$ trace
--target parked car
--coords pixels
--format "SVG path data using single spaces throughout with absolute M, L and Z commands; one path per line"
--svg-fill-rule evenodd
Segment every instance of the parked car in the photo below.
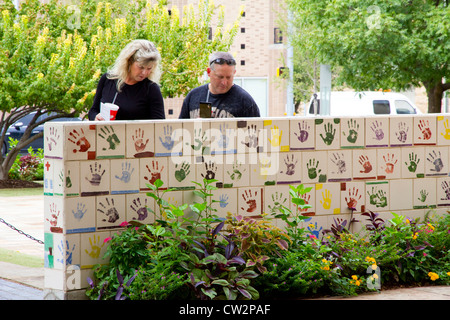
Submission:
M 31 112 L 33 113 L 28 114 L 21 118 L 9 127 L 6 134 L 5 139 L 2 143 L 1 153 L 4 157 L 9 150 L 9 139 L 10 137 L 17 140 L 20 140 L 28 126 L 30 122 L 33 118 L 36 112 Z M 24 154 L 28 153 L 27 149 L 28 150 L 30 146 L 35 150 L 45 147 L 44 146 L 42 137 L 37 139 L 30 144 L 20 150 L 20 153 Z M 55 119 L 48 121 L 82 121 L 82 119 L 78 117 L 64 117 Z M 43 124 L 36 127 L 32 132 L 31 137 L 43 131 L 44 129 L 44 124 Z M 55 113 L 45 113 L 39 117 L 37 121 L 40 121 L 54 114 Z
M 340 92 L 336 91 L 332 91 L 330 95 L 330 116 L 362 116 L 385 115 L 408 114 L 418 114 L 422 112 L 403 94 L 391 92 L 374 92 L 366 91 L 360 92 L 346 91 Z M 320 92 L 319 92 L 311 97 L 310 102 L 305 111 L 305 116 L 314 116 L 314 98 L 317 97 L 317 115 L 322 115 L 324 114 L 320 107 Z

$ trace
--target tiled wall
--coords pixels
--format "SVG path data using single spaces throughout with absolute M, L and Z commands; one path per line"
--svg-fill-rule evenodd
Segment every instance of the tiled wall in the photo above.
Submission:
M 250 215 L 266 214 L 281 203 L 295 210 L 289 199 L 289 184 L 312 186 L 312 191 L 305 195 L 305 199 L 312 207 L 302 213 L 310 217 L 305 226 L 314 232 L 329 228 L 335 218 L 349 219 L 351 213 L 349 206 L 356 208 L 355 217 L 364 223 L 363 217 L 357 214 L 370 209 L 389 218 L 391 210 L 414 218 L 423 216 L 432 206 L 439 213 L 445 212 L 450 204 L 449 150 L 450 142 L 450 116 L 440 114 L 428 115 L 357 118 L 301 118 L 181 120 L 172 120 L 117 122 L 46 123 L 44 132 L 45 152 L 45 286 L 48 298 L 76 299 L 83 298 L 88 276 L 92 276 L 92 265 L 108 262 L 103 259 L 107 244 L 103 241 L 121 229 L 121 223 L 134 219 L 149 223 L 155 218 L 144 209 L 156 207 L 152 198 L 146 196 L 148 183 L 160 177 L 166 187 L 177 188 L 166 195 L 166 200 L 178 205 L 195 201 L 193 180 L 200 182 L 204 177 L 217 179 L 219 189 L 215 191 L 217 214 L 223 217 L 229 212 Z M 360 227 L 360 223 L 353 226 L 356 232 Z M 273 222 L 282 227 L 279 221 Z

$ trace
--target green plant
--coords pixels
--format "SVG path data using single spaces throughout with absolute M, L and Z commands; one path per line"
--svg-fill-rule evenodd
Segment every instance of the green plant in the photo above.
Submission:
M 31 146 L 27 149 L 28 155 L 17 155 L 11 168 L 8 174 L 8 179 L 25 180 L 29 181 L 36 180 L 43 180 L 44 166 L 43 162 L 44 156 L 43 149 L 40 148 L 35 152 Z M 10 137 L 9 140 L 10 149 L 14 148 L 18 143 L 19 141 Z

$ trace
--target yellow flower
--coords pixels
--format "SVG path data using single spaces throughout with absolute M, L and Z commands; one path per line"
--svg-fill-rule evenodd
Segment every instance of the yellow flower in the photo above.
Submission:
M 433 230 L 435 229 L 433 225 L 429 224 L 427 224 L 428 227 Z
M 447 275 L 450 276 L 450 272 L 447 272 Z
M 439 275 L 433 272 L 429 272 L 428 275 L 432 281 L 434 281 L 438 279 L 439 279 Z
M 414 233 L 412 238 L 415 240 L 416 238 L 417 240 L 417 237 L 418 233 L 416 233 L 418 232 Z
M 375 263 L 373 264 L 372 264 L 371 268 L 372 266 L 372 270 L 376 270 L 377 268 L 377 264 Z
M 368 262 L 373 262 L 375 265 L 376 262 L 374 258 L 368 256 L 364 259 Z
M 358 278 L 356 275 L 352 275 L 352 279 L 355 280 L 359 279 Z

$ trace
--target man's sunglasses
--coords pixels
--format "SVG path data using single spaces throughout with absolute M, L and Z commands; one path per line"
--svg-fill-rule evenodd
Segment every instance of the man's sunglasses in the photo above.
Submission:
M 210 67 L 213 63 L 217 64 L 222 65 L 226 63 L 228 65 L 236 65 L 236 61 L 233 59 L 216 58 L 210 62 Z

